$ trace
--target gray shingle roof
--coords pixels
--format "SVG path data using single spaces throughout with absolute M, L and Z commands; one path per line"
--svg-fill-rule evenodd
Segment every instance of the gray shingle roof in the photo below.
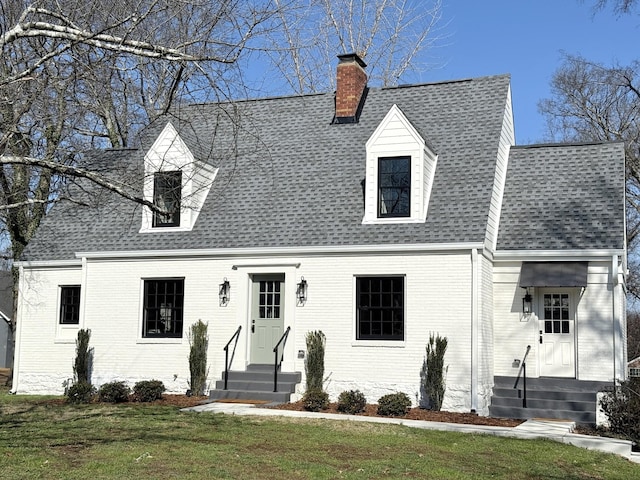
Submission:
M 508 75 L 467 80 L 385 89 L 370 89 L 358 124 L 333 125 L 334 94 L 324 94 L 245 101 L 232 104 L 193 105 L 181 108 L 151 125 L 143 134 L 139 150 L 101 152 L 91 160 L 112 167 L 116 176 L 123 176 L 114 165 L 126 165 L 129 171 L 124 178 L 136 178 L 145 153 L 170 119 L 197 158 L 220 167 L 219 173 L 192 231 L 140 233 L 141 207 L 110 194 L 103 194 L 97 207 L 58 204 L 45 219 L 24 255 L 25 260 L 74 259 L 74 252 L 107 251 L 360 245 L 467 242 L 484 242 L 493 184 L 498 144 L 509 87 Z M 398 106 L 439 156 L 427 218 L 425 224 L 362 225 L 365 143 L 394 103 Z M 514 234 L 522 230 L 517 220 L 524 214 L 511 205 L 502 209 L 506 228 L 501 229 L 501 248 L 511 248 L 522 244 Z M 509 179 L 518 183 L 520 166 L 529 151 L 516 149 L 513 155 L 516 170 L 509 169 Z M 509 202 L 520 199 L 511 186 L 504 197 Z M 551 164 L 558 156 L 551 150 L 544 157 Z M 533 238 L 531 245 L 548 245 L 550 241 Z M 607 158 L 612 159 L 619 152 L 607 150 Z M 529 201 L 544 201 L 538 195 Z
M 625 179 L 623 142 L 610 143 L 563 145 L 537 145 L 525 147 L 513 147 L 510 153 L 497 246 L 498 250 L 571 249 L 621 249 L 624 245 L 624 195 Z

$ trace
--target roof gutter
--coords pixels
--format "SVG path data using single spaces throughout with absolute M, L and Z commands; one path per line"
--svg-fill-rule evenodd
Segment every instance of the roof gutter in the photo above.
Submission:
M 370 245 L 324 246 L 296 247 L 273 247 L 257 248 L 205 249 L 157 250 L 131 251 L 93 252 L 77 252 L 75 255 L 77 259 L 130 259 L 153 258 L 223 257 L 273 257 L 296 256 L 302 255 L 309 256 L 372 254 L 406 254 L 428 252 L 458 252 L 484 248 L 482 242 L 476 243 L 424 244 Z M 39 262 L 25 263 L 23 264 L 31 266 Z M 80 261 L 76 259 L 76 265 L 80 265 Z

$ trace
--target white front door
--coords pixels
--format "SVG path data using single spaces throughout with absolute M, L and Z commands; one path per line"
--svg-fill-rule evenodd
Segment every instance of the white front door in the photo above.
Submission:
M 567 289 L 558 289 L 554 290 L 543 290 L 540 295 L 539 330 L 539 342 L 540 376 L 575 378 L 575 306 L 571 292 Z

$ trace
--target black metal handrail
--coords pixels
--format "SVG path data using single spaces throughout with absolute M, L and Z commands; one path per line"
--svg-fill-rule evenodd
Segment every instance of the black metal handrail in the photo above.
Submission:
M 275 356 L 274 367 L 274 392 L 277 392 L 277 379 L 279 370 L 284 357 L 284 348 L 291 327 L 289 325 L 276 345 L 273 350 Z M 278 360 L 278 353 L 279 347 L 282 342 L 282 354 L 280 360 Z
M 238 342 L 239 336 L 242 326 L 240 325 L 227 343 L 224 348 L 225 354 L 225 360 L 224 383 L 224 390 L 227 390 L 229 370 L 232 362 L 235 355 L 235 351 Z M 235 337 L 235 342 L 231 359 L 229 362 L 228 354 L 229 346 L 234 339 Z
M 523 408 L 527 408 L 526 399 L 526 359 L 532 346 L 528 345 L 521 363 L 519 371 L 513 388 L 516 389 L 518 386 L 519 381 L 522 374 L 523 382 Z

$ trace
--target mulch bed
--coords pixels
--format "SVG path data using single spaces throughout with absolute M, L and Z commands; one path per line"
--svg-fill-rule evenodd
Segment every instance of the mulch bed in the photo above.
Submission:
M 524 422 L 524 420 L 486 417 L 471 413 L 466 413 L 439 411 L 435 411 L 419 408 L 411 408 L 406 415 L 398 418 L 439 422 L 455 423 L 477 425 L 507 427 L 514 427 Z M 270 408 L 297 411 L 305 411 L 303 403 L 300 401 L 275 406 Z M 365 411 L 357 415 L 366 416 L 377 416 L 377 405 L 373 404 L 366 404 Z M 324 413 L 330 413 L 343 414 L 337 410 L 337 403 L 330 403 L 328 408 L 321 411 Z
M 463 424 L 508 427 L 514 427 L 524 422 L 523 420 L 486 417 L 470 413 L 435 411 L 419 408 L 411 408 L 402 418 L 406 419 L 453 423 Z M 147 404 L 156 405 L 171 406 L 179 408 L 184 408 L 201 405 L 208 402 L 208 396 L 190 396 L 175 394 L 164 394 L 162 399 Z M 268 407 L 275 409 L 298 411 L 305 411 L 302 401 Z M 357 415 L 377 417 L 377 404 L 366 404 L 365 411 Z M 330 403 L 328 408 L 321 412 L 343 414 L 337 410 L 337 403 Z M 46 404 L 65 404 L 65 397 L 47 400 Z M 238 399 L 237 403 L 255 403 L 259 406 L 263 402 L 249 402 Z M 96 399 L 94 403 L 100 403 Z M 128 402 L 133 404 L 136 402 Z

